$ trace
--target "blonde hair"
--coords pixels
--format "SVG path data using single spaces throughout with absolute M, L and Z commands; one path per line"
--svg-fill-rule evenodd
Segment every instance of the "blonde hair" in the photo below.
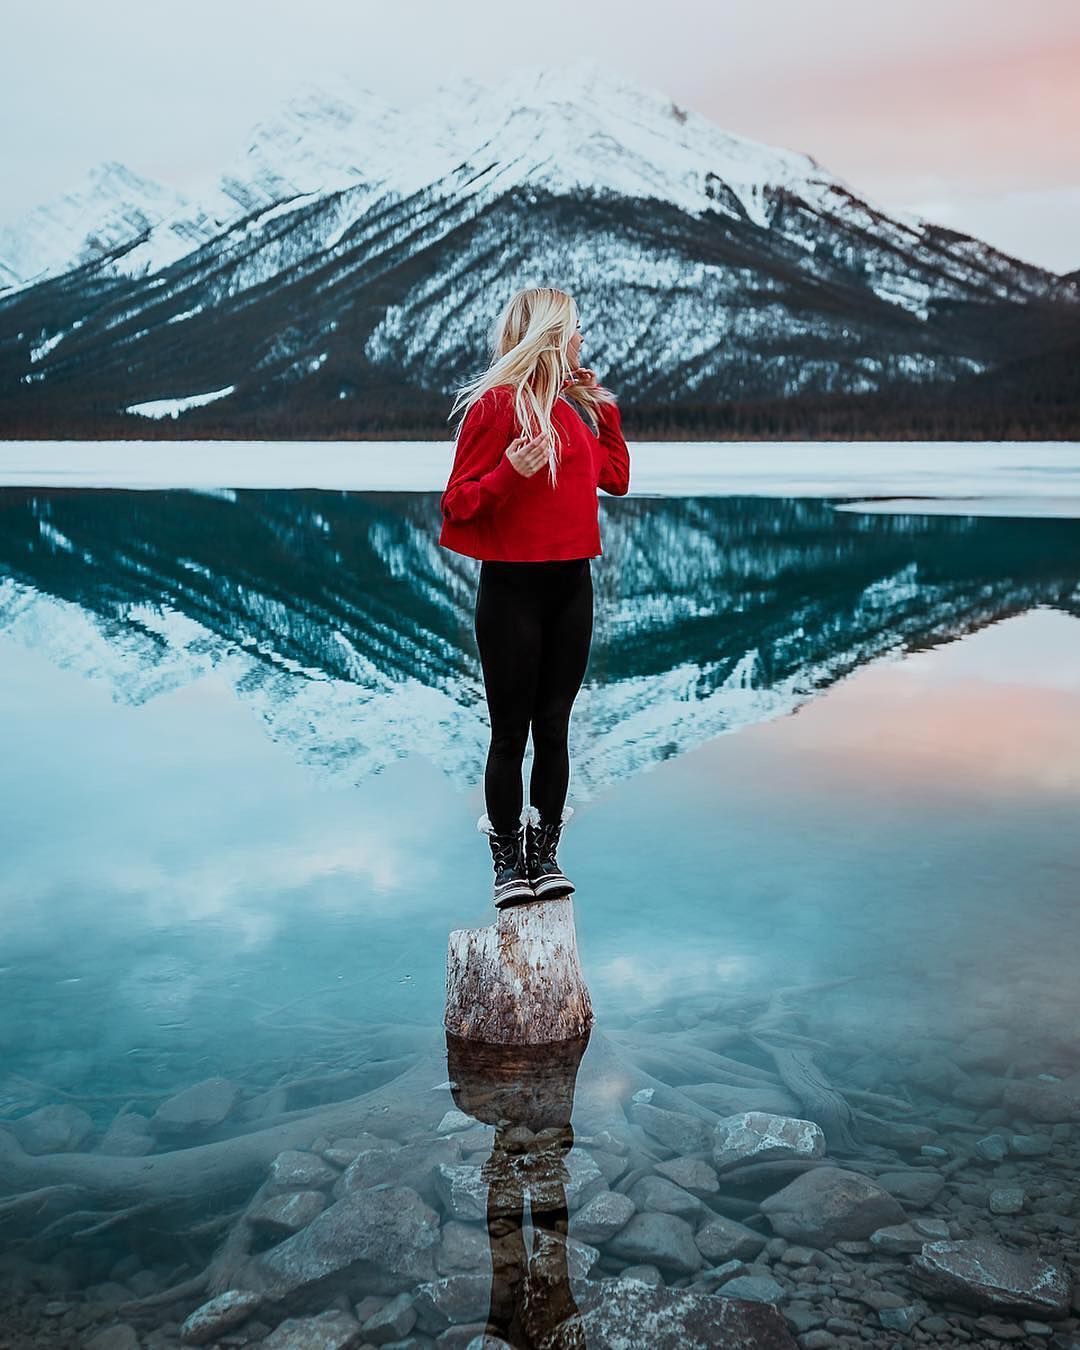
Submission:
M 542 433 L 550 438 L 549 473 L 551 484 L 556 485 L 561 439 L 552 421 L 552 409 L 561 393 L 586 414 L 596 431 L 599 404 L 616 402 L 610 390 L 571 385 L 564 390 L 563 385 L 571 370 L 567 349 L 579 323 L 578 305 L 566 291 L 550 287 L 531 287 L 518 290 L 505 305 L 493 327 L 491 337 L 492 361 L 487 370 L 462 386 L 455 399 L 449 419 L 461 410 L 462 422 L 470 407 L 496 385 L 513 386 L 515 416 L 519 434 L 534 435 Z

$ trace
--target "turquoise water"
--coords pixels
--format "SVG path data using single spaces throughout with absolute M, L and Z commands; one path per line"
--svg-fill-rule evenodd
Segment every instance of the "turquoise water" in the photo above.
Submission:
M 225 492 L 0 491 L 0 907 L 3 918 L 0 1114 L 8 1124 L 48 1104 L 75 1103 L 94 1125 L 77 1150 L 90 1154 L 121 1107 L 147 1117 L 169 1096 L 207 1078 L 228 1078 L 243 1102 L 205 1141 L 258 1124 L 261 1095 L 286 1086 L 274 1109 L 298 1113 L 371 1092 L 426 1064 L 433 1067 L 388 1138 L 433 1131 L 450 1101 L 441 1024 L 447 931 L 490 923 L 490 853 L 477 829 L 487 718 L 470 620 L 477 564 L 437 548 L 437 495 L 248 490 Z M 928 1128 L 991 1129 L 996 1097 L 975 1106 L 944 1091 L 928 1066 L 943 1058 L 969 1072 L 1062 1080 L 1077 1071 L 1075 968 L 1080 882 L 1080 521 L 858 515 L 816 498 L 631 498 L 604 503 L 605 556 L 597 559 L 594 653 L 571 727 L 573 816 L 559 854 L 577 886 L 575 923 L 598 1023 L 580 1073 L 614 1081 L 597 1047 L 613 1045 L 672 1088 L 703 1082 L 702 1050 L 771 1068 L 760 1047 L 729 1034 L 785 989 L 785 1034 L 805 1040 L 834 1081 L 908 1103 Z M 133 1254 L 155 1288 L 192 1274 L 212 1243 L 162 1253 L 162 1221 L 131 1220 L 77 1241 L 59 1196 L 10 1232 L 24 1296 L 46 1298 L 40 1269 L 54 1270 L 69 1311 Z M 1076 1124 L 1056 1121 L 1057 1168 L 1074 1156 Z M 613 1278 L 629 1263 L 614 1241 L 592 1275 Z M 199 1298 L 131 1323 L 174 1326 Z M 422 1346 L 444 1332 L 422 1318 L 409 1334 Z M 972 1039 L 994 1035 L 999 1056 L 974 1056 Z M 689 1287 L 690 1273 L 664 1268 L 663 1288 Z M 624 1111 L 630 1157 L 647 1144 Z M 424 1189 L 405 1162 L 395 1180 Z

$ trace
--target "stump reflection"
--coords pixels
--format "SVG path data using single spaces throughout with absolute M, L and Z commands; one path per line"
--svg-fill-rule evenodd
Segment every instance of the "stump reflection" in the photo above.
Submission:
M 570 1284 L 567 1247 L 569 1216 L 566 1187 L 570 1179 L 565 1160 L 575 1142 L 571 1121 L 578 1068 L 590 1037 L 532 1046 L 507 1046 L 465 1040 L 447 1032 L 448 1072 L 454 1101 L 463 1112 L 496 1129 L 491 1154 L 481 1170 L 487 1185 L 487 1221 L 492 1267 L 492 1285 L 486 1331 L 523 1350 L 535 1350 L 560 1326 L 559 1346 L 584 1346 L 584 1340 L 567 1321 L 579 1313 Z M 533 1235 L 531 1252 L 527 1248 L 523 1220 L 528 1198 Z

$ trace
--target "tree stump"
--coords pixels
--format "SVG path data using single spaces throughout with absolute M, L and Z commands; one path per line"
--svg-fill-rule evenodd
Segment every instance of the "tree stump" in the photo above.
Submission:
M 579 962 L 571 896 L 510 907 L 500 911 L 495 925 L 475 930 L 456 930 L 449 935 L 445 1029 L 462 1038 L 505 1045 L 529 1045 L 556 1042 L 585 1035 L 594 1021 L 591 1002 Z

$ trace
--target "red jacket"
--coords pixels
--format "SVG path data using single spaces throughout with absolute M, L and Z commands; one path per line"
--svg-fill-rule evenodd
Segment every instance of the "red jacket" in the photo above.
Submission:
M 564 560 L 601 555 L 597 487 L 615 496 L 628 493 L 630 472 L 629 454 L 621 429 L 621 416 L 616 404 L 601 404 L 598 438 L 575 408 L 560 396 L 552 408 L 552 420 L 560 433 L 561 444 L 557 486 L 553 490 L 546 465 L 529 477 L 518 472 L 504 451 L 520 433 L 514 414 L 514 387 L 505 383 L 489 390 L 469 408 L 460 428 L 452 470 L 440 503 L 443 517 L 439 545 L 477 559 L 512 561 Z

